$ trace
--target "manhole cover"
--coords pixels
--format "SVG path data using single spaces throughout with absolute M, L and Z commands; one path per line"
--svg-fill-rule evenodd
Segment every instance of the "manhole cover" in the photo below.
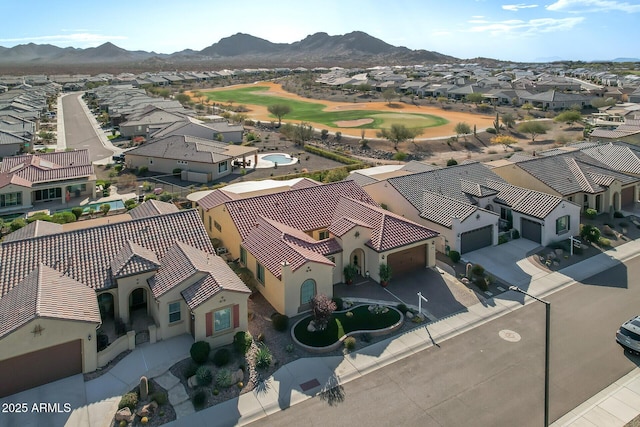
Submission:
M 509 330 L 501 330 L 499 333 L 500 338 L 510 342 L 517 342 L 521 340 L 521 336 L 516 332 Z

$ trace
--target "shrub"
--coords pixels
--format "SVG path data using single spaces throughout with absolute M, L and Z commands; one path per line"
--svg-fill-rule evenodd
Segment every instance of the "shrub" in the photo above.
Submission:
M 356 344 L 356 340 L 353 336 L 349 336 L 344 340 L 344 344 L 345 348 L 349 351 L 353 351 L 355 348 Z
M 500 245 L 508 242 L 508 239 L 506 235 L 499 235 L 498 241 L 498 245 Z
M 137 174 L 140 176 L 145 176 L 149 170 L 147 166 L 140 166 L 137 170 Z
M 198 364 L 197 364 L 192 361 L 190 361 L 190 363 L 186 366 L 184 368 L 182 373 L 185 378 L 189 378 L 195 375 L 196 375 L 196 373 L 198 368 Z
M 580 236 L 591 243 L 598 243 L 601 235 L 600 231 L 597 227 L 587 224 L 582 226 L 580 232 Z
M 594 219 L 597 215 L 597 211 L 595 209 L 589 208 L 585 210 L 585 216 L 590 219 Z
M 624 214 L 618 211 L 615 211 L 613 215 L 615 219 L 616 218 L 624 218 Z
M 602 237 L 600 237 L 598 241 L 599 246 L 603 247 L 607 247 L 611 246 L 611 242 L 609 239 Z
M 155 401 L 160 407 L 168 402 L 168 397 L 166 392 L 156 392 L 151 395 L 151 400 Z
M 483 291 L 487 291 L 488 290 L 488 286 L 484 277 L 477 277 L 474 279 L 474 283 Z
M 105 216 L 107 215 L 111 208 L 110 204 L 105 203 L 105 204 L 100 205 L 99 209 L 101 213 Z
M 248 351 L 251 346 L 252 342 L 252 337 L 250 333 L 243 331 L 235 333 L 233 343 L 234 348 L 239 354 L 244 355 Z
M 486 129 L 486 132 L 492 134 L 497 134 L 497 132 L 495 128 L 491 127 Z
M 512 230 L 512 238 L 514 239 L 518 239 L 520 238 L 520 234 L 518 230 L 517 229 L 513 229 L 515 230 Z
M 26 226 L 27 224 L 26 220 L 23 218 L 16 218 L 10 223 L 9 227 L 12 232 Z
M 118 423 L 119 427 L 127 427 L 128 425 L 127 421 L 123 420 L 121 420 L 119 424 Z
M 448 160 L 446 164 L 448 166 L 453 166 L 458 164 L 458 162 L 454 159 L 452 158 Z
M 479 264 L 474 264 L 472 268 L 471 269 L 471 273 L 475 276 L 481 276 L 484 274 L 484 270 L 485 271 L 483 266 Z
M 200 366 L 196 371 L 196 378 L 197 384 L 201 386 L 205 386 L 211 383 L 213 379 L 213 376 L 211 370 L 205 366 Z
M 404 315 L 406 315 L 408 308 L 405 304 L 401 303 L 402 304 L 399 304 L 395 307 Z
M 178 177 L 182 176 L 181 175 L 182 169 L 180 168 L 174 168 L 172 171 L 173 176 Z
M 225 348 L 221 348 L 214 353 L 213 360 L 214 364 L 219 367 L 226 365 L 229 362 L 230 358 L 230 352 L 229 350 Z
M 206 397 L 206 392 L 201 390 L 195 393 L 192 399 L 192 402 L 196 410 L 202 409 L 206 401 L 207 395 Z
M 278 331 L 282 332 L 287 330 L 288 326 L 289 319 L 288 316 L 281 314 L 277 313 L 273 316 L 272 321 L 272 323 L 275 330 Z
M 231 386 L 233 384 L 231 371 L 229 369 L 223 368 L 224 369 L 220 369 L 216 375 L 216 385 L 219 387 L 223 388 L 227 388 Z
M 82 216 L 83 212 L 83 208 L 79 207 L 76 207 L 71 210 L 71 211 L 74 216 L 75 216 L 76 220 L 80 218 Z
M 450 258 L 452 262 L 456 263 L 460 261 L 461 257 L 460 253 L 457 251 L 449 251 L 449 258 Z
M 129 392 L 122 396 L 122 397 L 118 405 L 118 409 L 122 409 L 126 407 L 128 407 L 132 412 L 135 411 L 138 401 L 138 394 L 135 392 Z
M 340 311 L 343 310 L 344 305 L 343 302 L 342 298 L 338 297 L 333 297 L 332 300 L 335 304 L 336 306 L 336 310 Z
M 119 164 L 117 165 L 115 165 L 114 170 L 118 173 L 122 171 L 123 167 L 123 165 Z
M 148 424 L 148 417 L 142 417 L 140 421 L 142 425 L 144 425 Z
M 194 343 L 191 347 L 190 352 L 193 361 L 199 364 L 203 364 L 207 361 L 210 351 L 210 344 L 205 341 L 199 341 Z
M 260 369 L 265 369 L 269 367 L 272 361 L 272 356 L 270 351 L 268 347 L 263 344 L 259 348 L 256 354 L 256 367 Z
M 124 204 L 126 209 L 129 210 L 133 209 L 137 204 L 136 199 L 129 199 L 124 202 Z
M 286 348 L 285 346 L 285 351 L 288 353 L 292 353 L 294 351 L 294 347 L 293 344 L 289 343 L 291 344 L 287 344 Z
M 314 319 L 316 327 L 320 330 L 324 330 L 328 323 L 331 318 L 332 314 L 336 309 L 336 305 L 330 298 L 323 294 L 317 294 L 312 300 L 312 312 Z

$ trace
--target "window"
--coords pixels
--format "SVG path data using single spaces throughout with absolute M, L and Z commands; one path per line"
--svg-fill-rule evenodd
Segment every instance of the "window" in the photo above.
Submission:
M 508 223 L 508 227 L 511 228 L 513 223 L 512 216 L 512 210 L 508 208 L 502 207 L 501 206 L 500 214 L 500 218 Z
M 177 322 L 181 320 L 181 316 L 180 303 L 179 301 L 177 302 L 169 303 L 169 323 L 173 323 Z
M 21 192 L 18 192 L 14 193 L 9 193 L 0 195 L 0 207 L 18 206 L 22 205 L 22 194 Z
M 221 225 L 214 220 L 214 226 L 220 233 L 221 231 Z
M 561 217 L 556 220 L 556 234 L 561 234 L 565 233 L 570 230 L 570 218 L 568 215 Z
M 62 197 L 62 188 L 52 188 L 39 190 L 34 191 L 34 201 L 46 201 L 50 200 L 59 199 Z
M 316 282 L 312 279 L 306 279 L 301 286 L 300 294 L 301 305 L 309 304 L 314 297 L 316 293 Z
M 241 247 L 240 248 L 240 262 L 244 265 L 246 266 L 247 258 L 247 253 L 245 248 Z
M 326 230 L 319 232 L 319 240 L 329 239 L 329 232 Z
M 219 173 L 226 172 L 228 169 L 228 163 L 229 162 L 225 161 L 218 164 Z
M 265 277 L 264 266 L 258 262 L 256 262 L 256 272 L 257 280 L 264 285 L 265 279 Z
M 214 312 L 214 332 L 219 332 L 227 330 L 231 328 L 231 308 L 224 308 L 226 309 L 219 310 Z
M 209 231 L 212 231 L 212 218 L 210 215 L 208 218 L 208 225 Z

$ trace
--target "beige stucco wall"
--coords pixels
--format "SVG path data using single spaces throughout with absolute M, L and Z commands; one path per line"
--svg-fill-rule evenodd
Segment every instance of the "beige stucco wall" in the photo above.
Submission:
M 153 297 L 147 282 L 147 279 L 153 276 L 155 272 L 151 271 L 146 273 L 125 277 L 117 280 L 118 289 L 110 290 L 116 298 L 117 311 L 119 315 L 126 324 L 129 320 L 129 298 L 132 292 L 137 288 L 141 288 L 145 289 L 148 313 L 151 315 L 150 308 Z
M 239 331 L 248 331 L 248 322 L 247 303 L 249 294 L 245 293 L 228 291 L 223 291 L 198 307 L 194 311 L 194 337 L 195 341 L 207 340 L 213 348 L 233 343 L 233 335 Z M 206 313 L 211 312 L 229 307 L 232 308 L 236 303 L 239 307 L 239 326 L 220 333 L 214 333 L 212 336 L 206 337 Z
M 80 339 L 82 343 L 83 372 L 93 372 L 97 367 L 97 355 L 96 330 L 97 324 L 77 321 L 42 318 L 36 318 L 14 332 L 3 338 L 0 347 L 0 361 L 24 354 Z M 31 332 L 37 324 L 42 327 L 42 333 L 36 336 Z M 90 334 L 92 340 L 87 340 Z
M 384 181 L 379 182 L 362 187 L 379 205 L 385 205 L 387 210 L 394 213 L 402 216 L 417 223 L 422 224 L 424 220 L 419 216 L 420 212 L 410 203 L 391 185 Z
M 150 304 L 154 305 L 153 311 L 155 315 L 156 324 L 158 325 L 158 339 L 167 339 L 185 333 L 191 333 L 190 328 L 191 315 L 190 310 L 183 298 L 180 292 L 205 276 L 205 273 L 197 273 L 169 291 L 156 300 L 152 300 Z M 180 314 L 180 320 L 169 324 L 169 303 L 180 302 L 181 313 Z
M 228 249 L 234 259 L 240 257 L 240 246 L 241 240 L 240 235 L 224 204 L 204 212 L 203 209 L 199 207 L 198 209 L 201 213 L 206 231 L 211 238 L 217 238 L 222 241 L 222 245 Z M 216 221 L 220 226 L 220 231 L 214 226 Z
M 563 196 L 533 176 L 516 165 L 512 164 L 503 166 L 494 168 L 491 170 L 504 179 L 510 184 L 517 186 L 534 190 L 557 196 Z
M 127 153 L 125 157 L 128 168 L 135 168 L 143 166 L 148 167 L 149 171 L 167 174 L 172 174 L 174 169 L 178 168 L 195 172 L 208 174 L 211 180 L 215 180 L 219 178 L 231 174 L 231 161 L 227 159 L 227 170 L 219 173 L 218 170 L 218 163 L 213 164 L 209 163 L 190 161 L 186 165 L 180 164 L 174 159 L 165 159 L 157 157 L 150 157 Z

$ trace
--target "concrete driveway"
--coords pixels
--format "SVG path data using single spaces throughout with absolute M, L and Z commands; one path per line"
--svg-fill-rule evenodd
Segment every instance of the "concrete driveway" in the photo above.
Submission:
M 540 246 L 539 244 L 529 240 L 520 238 L 501 245 L 483 248 L 469 253 L 463 254 L 462 261 L 482 265 L 488 273 L 498 278 L 505 283 L 509 285 L 515 285 L 521 287 L 527 287 L 531 280 L 549 274 L 544 270 L 542 270 L 530 262 L 527 257 L 536 251 Z

